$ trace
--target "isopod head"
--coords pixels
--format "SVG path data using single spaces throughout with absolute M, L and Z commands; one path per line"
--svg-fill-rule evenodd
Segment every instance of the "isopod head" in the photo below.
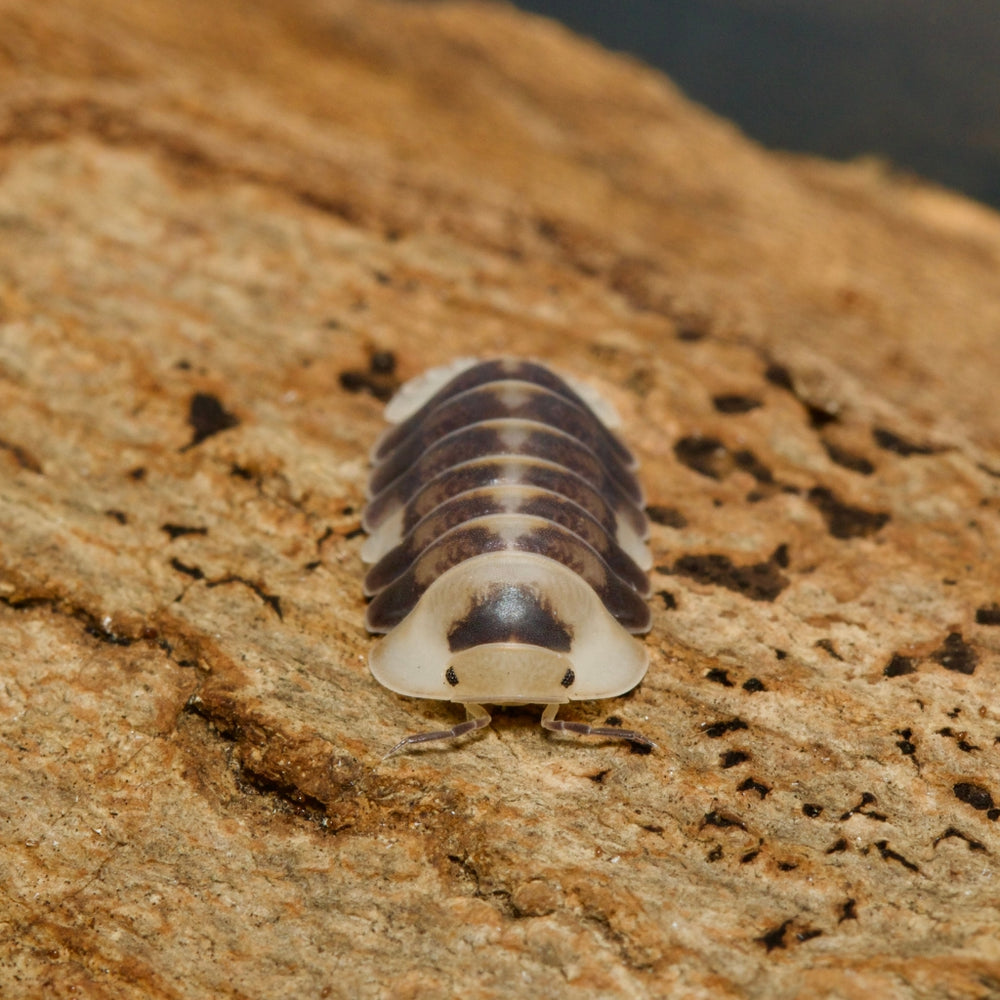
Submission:
M 644 646 L 628 634 L 608 611 L 594 590 L 570 568 L 530 552 L 509 551 L 475 556 L 447 570 L 430 585 L 412 612 L 375 646 L 370 659 L 371 672 L 380 683 L 399 694 L 471 704 L 560 704 L 573 700 L 610 698 L 631 690 L 645 674 L 648 656 Z

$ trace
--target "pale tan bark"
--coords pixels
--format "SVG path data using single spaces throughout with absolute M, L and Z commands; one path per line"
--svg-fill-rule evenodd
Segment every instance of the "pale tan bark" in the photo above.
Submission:
M 509 8 L 367 2 L 0 2 L 0 791 L 0 994 L 16 996 L 184 997 L 347 996 L 895 997 L 993 995 L 1000 979 L 997 881 L 1000 455 L 1000 219 L 988 210 L 868 164 L 838 165 L 768 153 L 687 101 L 658 75 Z M 535 710 L 506 712 L 481 737 L 380 762 L 401 735 L 458 721 L 456 706 L 397 698 L 367 674 L 358 529 L 368 450 L 380 428 L 380 401 L 400 379 L 458 354 L 528 353 L 593 384 L 619 408 L 655 513 L 652 669 L 634 695 L 564 713 L 599 725 L 612 715 L 661 744 L 649 757 L 616 745 L 542 735 Z

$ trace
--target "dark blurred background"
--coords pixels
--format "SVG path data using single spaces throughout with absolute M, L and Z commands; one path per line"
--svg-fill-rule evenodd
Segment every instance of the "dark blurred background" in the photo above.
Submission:
M 1000 208 L 1000 0 L 515 0 L 516 6 L 552 17 L 612 49 L 630 52 L 669 75 L 690 97 L 738 124 L 748 134 L 770 147 L 806 151 L 841 160 L 868 153 Z

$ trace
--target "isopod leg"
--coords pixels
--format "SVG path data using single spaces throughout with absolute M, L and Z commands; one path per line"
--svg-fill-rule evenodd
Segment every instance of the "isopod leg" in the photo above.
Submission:
M 466 704 L 467 720 L 447 730 L 416 734 L 411 735 L 401 740 L 384 755 L 383 760 L 393 755 L 408 746 L 428 742 L 453 739 L 487 726 L 491 722 L 491 717 L 482 706 L 474 704 Z
M 541 720 L 541 724 L 544 729 L 555 732 L 568 732 L 583 735 L 588 735 L 625 740 L 646 748 L 652 749 L 657 746 L 652 740 L 635 731 L 608 726 L 604 727 L 594 727 L 587 724 L 563 720 L 556 720 L 555 716 L 560 706 L 556 704 L 550 704 L 545 707 Z

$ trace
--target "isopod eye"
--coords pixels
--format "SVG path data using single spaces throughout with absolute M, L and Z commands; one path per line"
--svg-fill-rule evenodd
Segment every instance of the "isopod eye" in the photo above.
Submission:
M 575 672 L 570 668 L 566 672 L 562 679 L 561 684 L 562 687 L 567 688 L 573 684 L 575 680 Z
M 449 685 L 456 686 L 459 684 L 459 679 L 453 667 L 449 667 L 445 674 L 445 678 Z

